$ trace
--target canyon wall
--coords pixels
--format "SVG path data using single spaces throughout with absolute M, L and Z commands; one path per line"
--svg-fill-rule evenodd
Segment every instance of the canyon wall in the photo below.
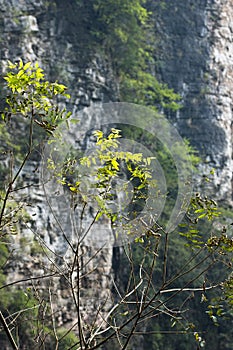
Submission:
M 215 196 L 220 200 L 227 200 L 230 204 L 232 200 L 232 131 L 233 107 L 232 103 L 233 67 L 233 27 L 232 23 L 233 9 L 233 0 L 195 0 L 175 1 L 164 1 L 162 8 L 154 3 L 155 27 L 158 39 L 156 45 L 158 54 L 156 58 L 158 71 L 165 82 L 182 96 L 183 102 L 183 108 L 176 113 L 167 115 L 177 127 L 181 135 L 188 138 L 201 155 L 204 163 L 200 169 L 200 173 L 207 175 L 212 167 L 217 171 L 211 184 Z
M 214 190 L 219 200 L 226 200 L 231 203 L 232 197 L 232 119 L 233 49 L 233 0 L 165 0 L 152 2 L 151 9 L 154 13 L 155 30 L 157 36 L 156 47 L 157 51 L 155 69 L 160 78 L 182 96 L 183 107 L 177 112 L 170 112 L 166 115 L 178 129 L 181 135 L 190 139 L 192 144 L 199 150 L 204 161 L 200 171 L 206 173 L 213 167 L 216 171 L 213 182 Z M 74 1 L 14 0 L 0 0 L 0 54 L 1 72 L 5 71 L 7 60 L 16 61 L 21 57 L 26 61 L 38 61 L 45 70 L 47 79 L 60 81 L 68 86 L 71 98 L 66 107 L 75 114 L 81 109 L 96 103 L 101 103 L 118 100 L 118 88 L 110 63 L 98 52 L 93 52 L 86 37 L 86 29 L 88 25 L 78 12 Z M 28 192 L 32 206 L 28 209 L 32 219 L 32 225 L 46 241 L 49 247 L 59 253 L 60 238 L 54 234 L 52 219 L 43 203 L 43 190 L 37 187 Z M 89 304 L 94 290 L 96 299 L 104 299 L 111 289 L 110 276 L 112 272 L 112 252 L 109 248 L 104 256 L 100 256 L 97 261 L 98 269 L 94 279 L 87 281 Z M 69 324 L 75 317 L 68 307 L 70 295 L 67 295 L 65 281 L 61 278 L 57 286 L 59 301 L 63 311 L 60 315 L 60 322 Z M 27 272 L 34 268 L 36 261 L 30 254 L 20 261 L 10 266 L 8 281 L 20 279 Z M 34 171 L 38 166 L 37 161 L 33 159 L 24 172 L 25 181 L 29 184 L 31 180 L 38 184 L 40 175 Z M 32 231 L 26 227 L 17 239 L 30 236 Z M 44 266 L 37 266 L 36 274 L 48 273 Z M 85 254 L 90 257 L 93 252 L 84 246 Z M 21 256 L 20 243 L 18 242 L 16 254 Z M 92 303 L 94 310 L 96 305 Z
M 46 79 L 60 82 L 68 86 L 71 99 L 66 101 L 60 101 L 60 105 L 65 103 L 68 110 L 72 111 L 74 115 L 81 109 L 94 104 L 117 100 L 117 88 L 110 65 L 104 58 L 89 49 L 85 35 L 85 22 L 82 27 L 83 18 L 77 13 L 75 2 L 58 1 L 57 2 L 22 0 L 24 1 L 4 1 L 0 0 L 0 50 L 1 70 L 4 74 L 7 64 L 7 60 L 14 62 L 21 58 L 25 61 L 38 61 L 40 65 L 45 71 Z M 60 271 L 60 277 L 53 279 L 44 279 L 41 290 L 50 288 L 54 291 L 53 298 L 60 303 L 55 303 L 58 325 L 66 324 L 67 327 L 74 323 L 77 317 L 70 289 L 65 277 L 69 273 L 72 260 L 69 254 L 66 240 L 62 232 L 66 231 L 67 238 L 72 240 L 71 228 L 72 224 L 69 220 L 69 206 L 65 206 L 63 202 L 64 196 L 55 198 L 53 202 L 53 209 L 49 208 L 41 181 L 40 166 L 40 155 L 37 151 L 24 169 L 22 175 L 24 183 L 27 188 L 18 193 L 25 203 L 30 203 L 26 209 L 31 221 L 21 226 L 12 246 L 14 258 L 7 266 L 7 279 L 9 283 L 26 277 L 50 275 L 53 270 Z M 93 247 L 84 242 L 82 249 L 79 254 L 82 261 L 82 272 L 85 276 L 82 280 L 82 304 L 81 308 L 85 319 L 90 323 L 97 309 L 103 302 L 102 312 L 109 308 L 109 298 L 111 286 L 112 264 L 112 248 L 105 248 L 97 254 L 98 247 Z M 42 262 L 37 256 L 41 238 L 45 244 L 47 250 L 46 257 Z M 110 222 L 101 220 L 95 229 L 101 233 L 104 224 L 104 231 L 111 232 Z M 38 290 L 38 285 L 28 281 L 28 285 Z M 62 230 L 57 225 L 58 218 L 62 224 Z M 87 214 L 87 222 L 92 220 L 91 215 Z M 48 251 L 56 253 L 49 256 Z M 102 320 L 100 311 L 98 317 Z

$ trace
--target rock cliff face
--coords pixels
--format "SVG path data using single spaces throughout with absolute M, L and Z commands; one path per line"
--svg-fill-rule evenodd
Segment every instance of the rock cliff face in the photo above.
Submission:
M 1 11 L 0 18 L 0 35 L 1 45 L 0 49 L 1 71 L 4 72 L 7 64 L 7 60 L 16 61 L 21 57 L 24 61 L 38 61 L 46 73 L 46 79 L 53 81 L 57 80 L 69 86 L 69 92 L 72 98 L 66 107 L 75 114 L 79 110 L 92 104 L 117 100 L 117 85 L 114 80 L 112 72 L 108 64 L 104 59 L 95 53 L 90 55 L 90 48 L 86 47 L 85 30 L 85 24 L 77 11 L 73 1 L 59 1 L 55 2 L 23 0 L 11 1 L 0 0 Z M 48 249 L 63 257 L 67 249 L 67 244 L 61 232 L 56 226 L 57 217 L 61 220 L 64 230 L 66 230 L 66 217 L 70 214 L 63 212 L 68 209 L 57 198 L 53 207 L 55 215 L 50 211 L 46 203 L 43 189 L 40 184 L 41 177 L 37 170 L 39 164 L 35 156 L 23 171 L 23 177 L 25 185 L 30 187 L 19 194 L 31 203 L 27 210 L 32 219 L 29 225 L 20 228 L 19 234 L 15 237 L 14 244 L 15 259 L 8 267 L 8 281 L 15 281 L 31 275 L 32 271 L 34 276 L 42 276 L 48 274 L 54 268 L 64 272 L 61 277 L 52 282 L 51 288 L 55 291 L 54 297 L 59 299 L 57 316 L 58 324 L 69 324 L 78 318 L 71 302 L 71 292 L 65 278 L 66 273 L 69 269 L 67 264 L 71 263 L 68 252 L 64 262 L 60 262 L 54 257 L 47 257 L 43 262 L 35 257 L 38 247 L 34 240 L 35 236 L 42 238 Z M 86 277 L 82 279 L 82 297 L 83 303 L 82 310 L 87 320 L 100 307 L 100 303 L 104 302 L 103 311 L 109 307 L 107 299 L 111 288 L 112 258 L 112 249 L 106 248 L 97 255 L 96 249 L 84 243 L 80 253 L 83 265 L 82 272 Z M 110 230 L 109 222 L 102 222 L 97 229 L 101 231 L 102 224 Z M 50 283 L 48 279 L 43 285 L 47 289 Z M 71 229 L 71 222 L 67 227 Z M 94 274 L 89 272 L 95 270 Z M 85 310 L 88 304 L 88 311 Z
M 233 105 L 232 101 L 233 69 L 233 0 L 165 0 L 161 6 L 153 2 L 151 6 L 155 17 L 155 28 L 158 39 L 156 45 L 158 54 L 156 58 L 157 63 L 156 68 L 163 81 L 183 96 L 183 108 L 176 113 L 170 113 L 168 116 L 177 127 L 182 136 L 188 137 L 204 158 L 204 172 L 213 167 L 216 171 L 214 186 L 219 199 L 232 201 L 232 135 Z M 71 93 L 71 100 L 67 107 L 75 114 L 78 110 L 95 102 L 117 101 L 117 85 L 109 64 L 100 54 L 94 53 L 87 45 L 85 29 L 87 25 L 76 9 L 74 1 L 16 0 L 0 0 L 0 48 L 1 70 L 4 71 L 8 59 L 15 61 L 21 57 L 26 61 L 38 61 L 45 70 L 49 79 L 61 81 L 67 85 Z M 42 203 L 43 192 L 37 189 L 30 192 L 33 207 L 29 213 L 35 215 L 34 221 L 39 222 L 50 247 L 58 250 L 59 244 L 58 237 L 54 236 L 51 227 L 51 220 Z M 95 298 L 104 299 L 110 288 L 108 281 L 111 270 L 112 251 L 108 250 L 104 256 L 100 257 L 97 263 L 99 267 L 95 280 L 87 281 L 87 288 L 97 291 Z M 10 279 L 18 279 L 25 268 L 30 269 L 34 266 L 33 258 L 25 258 L 17 268 L 13 265 Z M 64 309 L 69 300 L 63 279 L 58 284 L 58 296 Z M 71 321 L 73 316 L 65 311 L 60 315 L 61 323 Z M 32 162 L 25 172 L 25 177 L 30 178 L 32 171 L 37 168 L 37 164 Z M 37 270 L 44 274 L 43 267 L 39 266 Z M 26 229 L 22 235 L 30 234 Z M 88 246 L 83 249 L 88 252 Z M 92 298 L 91 292 L 88 299 Z
M 183 108 L 175 114 L 169 116 L 181 134 L 191 140 L 192 144 L 200 151 L 205 164 L 202 170 L 207 174 L 211 167 L 217 169 L 213 183 L 215 196 L 217 193 L 218 199 L 232 201 L 232 121 L 233 117 L 232 106 L 233 62 L 233 28 L 232 24 L 233 4 L 231 0 L 203 0 L 171 1 L 166 0 L 163 6 L 154 8 L 155 18 L 155 29 L 159 39 L 157 45 L 157 65 L 163 81 L 183 96 Z

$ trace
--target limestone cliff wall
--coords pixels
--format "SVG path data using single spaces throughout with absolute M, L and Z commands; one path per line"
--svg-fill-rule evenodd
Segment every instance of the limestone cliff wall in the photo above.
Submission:
M 176 113 L 169 113 L 168 116 L 177 127 L 182 136 L 188 137 L 192 143 L 202 154 L 204 161 L 203 171 L 207 172 L 209 168 L 216 168 L 214 187 L 219 199 L 232 200 L 232 127 L 233 41 L 233 0 L 163 0 L 163 6 L 158 5 L 160 1 L 152 1 L 151 8 L 154 12 L 157 43 L 156 70 L 163 81 L 183 96 L 183 108 Z M 4 71 L 8 59 L 15 61 L 21 57 L 25 60 L 38 61 L 45 70 L 49 79 L 63 82 L 70 88 L 71 100 L 67 106 L 75 114 L 78 110 L 95 102 L 117 101 L 117 84 L 112 73 L 110 64 L 98 53 L 94 53 L 87 44 L 85 28 L 88 25 L 78 12 L 73 1 L 17 0 L 0 0 L 0 58 L 1 70 Z M 36 225 L 49 247 L 59 252 L 60 239 L 53 233 L 53 221 L 43 205 L 43 190 L 37 187 L 29 193 L 32 205 L 28 212 L 33 215 L 32 228 Z M 95 291 L 95 298 L 104 299 L 110 289 L 109 278 L 111 273 L 112 253 L 109 249 L 104 256 L 98 258 L 96 264 L 98 268 L 96 277 L 86 282 L 90 290 Z M 37 263 L 36 273 L 46 273 L 45 268 L 30 255 L 23 260 L 10 267 L 9 280 L 21 278 L 25 271 L 31 271 Z M 75 317 L 70 310 L 69 297 L 63 278 L 58 282 L 57 289 L 61 307 L 60 322 L 70 323 Z M 39 175 L 34 174 L 38 164 L 33 160 L 25 172 L 25 179 L 29 182 L 33 173 L 35 183 L 39 183 Z M 29 229 L 24 228 L 21 238 L 31 234 Z M 88 247 L 84 247 L 84 253 L 90 256 L 91 252 Z M 87 299 L 92 301 L 92 293 L 87 292 Z M 95 303 L 91 302 L 95 309 Z
M 10 1 L 0 0 L 0 60 L 1 72 L 4 73 L 7 64 L 7 60 L 16 61 L 21 57 L 24 61 L 38 61 L 45 71 L 47 79 L 53 81 L 57 80 L 68 86 L 71 99 L 67 106 L 75 115 L 77 111 L 94 103 L 102 103 L 117 100 L 117 85 L 114 80 L 112 72 L 107 61 L 99 55 L 90 51 L 85 36 L 85 25 L 83 19 L 77 11 L 74 1 L 60 1 L 14 0 Z M 69 220 L 69 207 L 64 207 L 63 198 L 57 197 L 53 202 L 53 212 L 49 209 L 41 182 L 41 175 L 38 171 L 39 167 L 39 152 L 23 170 L 23 180 L 25 185 L 29 187 L 18 194 L 27 202 L 31 204 L 26 209 L 31 218 L 27 225 L 19 227 L 19 234 L 14 238 L 13 247 L 15 259 L 8 264 L 8 282 L 16 281 L 29 276 L 44 276 L 55 270 L 60 272 L 60 277 L 45 280 L 42 288 L 53 290 L 53 298 L 60 301 L 55 305 L 58 324 L 70 325 L 78 318 L 72 300 L 71 291 L 65 277 L 69 272 L 73 257 L 68 252 L 63 260 L 63 257 L 67 250 L 67 243 L 62 232 L 57 226 L 58 218 L 68 239 L 72 239 L 71 228 L 72 224 Z M 102 303 L 106 304 L 102 307 L 103 313 L 109 306 L 108 299 L 111 287 L 112 261 L 112 248 L 106 248 L 98 254 L 95 252 L 99 249 L 84 243 L 79 253 L 83 266 L 81 274 L 87 276 L 82 279 L 82 310 L 86 319 L 93 316 Z M 45 243 L 47 252 L 42 262 L 37 256 L 38 244 L 41 238 Z M 101 232 L 102 224 L 110 233 L 111 228 L 109 222 L 100 222 L 96 230 Z M 37 289 L 37 285 L 29 283 L 33 288 Z M 102 320 L 100 311 L 98 317 Z M 56 252 L 50 256 L 49 252 Z
M 194 0 L 181 1 L 177 0 L 171 1 L 167 0 L 162 7 L 154 5 L 155 21 L 155 29 L 158 37 L 157 48 L 157 70 L 160 74 L 163 81 L 182 95 L 183 99 L 183 108 L 176 113 L 169 116 L 182 135 L 190 139 L 192 143 L 200 152 L 205 163 L 199 171 L 208 174 L 210 167 L 217 169 L 213 182 L 214 192 L 218 199 L 232 201 L 232 136 L 233 104 L 232 100 L 233 72 L 233 29 L 232 25 L 233 11 L 233 0 Z

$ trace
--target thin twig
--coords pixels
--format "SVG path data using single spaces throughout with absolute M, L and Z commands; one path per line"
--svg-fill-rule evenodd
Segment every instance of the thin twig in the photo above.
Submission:
M 7 324 L 1 311 L 0 312 L 0 320 L 2 324 L 7 337 L 12 346 L 12 347 L 14 350 L 18 350 L 19 349 L 16 343 L 15 342 L 13 337 L 9 329 Z
M 59 276 L 56 271 L 55 273 L 53 273 L 46 275 L 35 277 L 31 277 L 27 278 L 14 281 L 10 283 L 8 283 L 0 287 L 0 290 L 7 287 L 17 284 L 24 282 L 26 282 L 34 280 L 44 279 L 49 278 L 55 276 L 59 277 Z
M 56 329 L 56 324 L 54 314 L 53 307 L 52 296 L 50 286 L 49 288 L 49 296 L 50 304 L 51 312 L 52 324 L 54 336 L 56 340 L 56 343 L 55 350 L 58 350 L 59 343 L 57 334 Z
M 160 291 L 160 294 L 169 293 L 178 292 L 176 291 L 185 292 L 204 292 L 203 286 L 202 288 L 176 288 L 164 290 Z M 205 285 L 205 290 L 211 290 L 216 288 L 220 286 L 221 285 L 217 284 L 212 286 L 206 287 Z
M 164 251 L 163 266 L 163 284 L 164 286 L 166 282 L 167 270 L 167 265 L 168 249 L 168 234 L 166 231 L 165 236 L 165 246 Z

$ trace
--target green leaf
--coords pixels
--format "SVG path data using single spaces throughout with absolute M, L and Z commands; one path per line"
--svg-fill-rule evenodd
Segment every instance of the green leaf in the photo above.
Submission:
M 31 65 L 32 63 L 31 62 L 27 62 L 24 66 L 24 68 L 23 66 L 24 71 L 28 70 L 28 69 Z
M 144 243 L 144 241 L 143 237 L 136 237 L 135 240 L 136 243 Z
M 79 120 L 77 119 L 71 119 L 69 120 L 72 124 L 76 124 L 79 123 Z
M 199 219 L 203 218 L 207 216 L 207 213 L 203 213 L 205 214 L 201 214 L 200 216 L 198 216 Z
M 111 161 L 111 163 L 114 169 L 119 170 L 119 164 L 116 159 L 117 158 L 113 158 Z
M 77 193 L 78 191 L 76 187 L 70 186 L 69 188 L 71 192 Z
M 98 219 L 102 217 L 104 213 L 105 212 L 100 211 L 100 213 L 99 211 L 96 217 L 96 221 L 98 221 Z

